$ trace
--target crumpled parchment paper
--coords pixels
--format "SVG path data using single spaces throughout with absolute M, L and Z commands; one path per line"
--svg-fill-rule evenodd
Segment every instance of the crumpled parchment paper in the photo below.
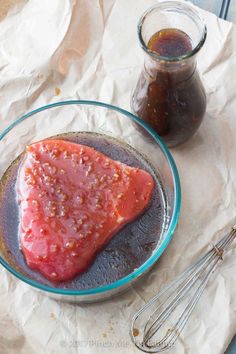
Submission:
M 34 290 L 16 279 L 0 266 L 0 354 L 78 353 L 83 354 L 130 354 L 139 352 L 133 345 L 129 336 L 130 320 L 134 312 L 164 284 L 189 265 L 229 228 L 236 221 L 236 119 L 235 115 L 236 91 L 236 26 L 218 19 L 215 15 L 201 11 L 208 28 L 208 38 L 198 57 L 198 65 L 207 92 L 208 104 L 205 119 L 196 135 L 187 143 L 172 150 L 180 175 L 182 190 L 182 208 L 178 226 L 171 243 L 151 272 L 132 289 L 123 295 L 103 303 L 88 305 L 73 305 L 57 302 Z M 40 0 L 1 0 L 0 8 L 0 131 L 25 112 L 45 104 L 71 98 L 100 100 L 129 109 L 130 96 L 143 64 L 143 54 L 138 45 L 136 33 L 137 21 L 144 10 L 156 2 L 155 0 Z M 236 287 L 235 282 L 236 264 L 235 260 L 236 250 L 234 245 L 216 271 L 193 315 L 175 347 L 168 352 L 174 354 L 222 354 L 236 330 Z

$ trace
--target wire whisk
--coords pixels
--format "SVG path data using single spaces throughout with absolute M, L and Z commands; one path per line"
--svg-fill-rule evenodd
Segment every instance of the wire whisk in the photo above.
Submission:
M 187 322 L 191 314 L 199 300 L 206 286 L 211 275 L 215 269 L 219 261 L 223 259 L 223 255 L 236 237 L 236 227 L 233 227 L 230 232 L 226 235 L 201 258 L 195 263 L 178 276 L 158 293 L 133 316 L 131 324 L 131 338 L 135 345 L 144 352 L 152 353 L 156 353 L 164 351 L 168 349 L 174 344 Z

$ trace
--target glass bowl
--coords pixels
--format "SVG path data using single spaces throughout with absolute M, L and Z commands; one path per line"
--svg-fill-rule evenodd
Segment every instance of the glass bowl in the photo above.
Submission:
M 138 229 L 145 233 L 147 240 L 154 234 L 156 241 L 155 245 L 148 257 L 143 263 L 133 269 L 129 270 L 128 263 L 124 267 L 126 274 L 121 276 L 116 275 L 116 279 L 93 286 L 93 280 L 91 286 L 79 287 L 63 284 L 56 285 L 47 281 L 38 273 L 33 274 L 22 269 L 20 265 L 8 258 L 2 247 L 0 253 L 0 263 L 11 273 L 22 281 L 42 291 L 55 298 L 68 301 L 85 302 L 92 302 L 107 299 L 125 290 L 151 268 L 167 247 L 171 239 L 178 221 L 180 206 L 180 184 L 177 169 L 173 159 L 168 149 L 157 134 L 144 122 L 136 116 L 120 108 L 100 102 L 80 100 L 72 100 L 47 105 L 34 110 L 21 117 L 14 122 L 0 134 L 0 152 L 1 156 L 0 173 L 1 178 L 10 165 L 24 150 L 27 144 L 53 136 L 70 132 L 87 132 L 105 135 L 109 142 L 111 138 L 125 146 L 129 146 L 147 161 L 153 172 L 158 179 L 161 192 L 162 213 L 161 226 L 158 230 L 154 228 L 155 220 L 147 216 L 140 216 Z M 102 270 L 104 276 L 112 265 L 107 257 Z M 10 208 L 3 222 L 10 223 L 14 215 Z M 4 243 L 3 230 L 4 225 L 0 224 L 0 245 Z M 17 230 L 12 229 L 11 236 L 17 241 Z M 96 275 L 96 260 L 91 267 Z M 131 223 L 130 236 L 131 241 L 134 234 Z M 160 205 L 152 204 L 152 209 L 157 210 Z M 114 244 L 113 239 L 119 239 L 117 234 L 110 242 Z M 123 261 L 128 262 L 127 254 Z M 148 225 L 144 225 L 145 220 L 148 220 Z M 148 248 L 148 242 L 144 249 Z M 119 251 L 113 248 L 113 252 Z M 102 249 L 101 253 L 106 251 Z

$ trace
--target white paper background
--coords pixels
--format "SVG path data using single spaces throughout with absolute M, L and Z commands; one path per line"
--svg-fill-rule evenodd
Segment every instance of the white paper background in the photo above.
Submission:
M 226 230 L 235 223 L 236 207 L 236 141 L 235 137 L 236 127 L 235 109 L 236 83 L 236 26 L 218 19 L 212 14 L 202 11 L 208 27 L 207 41 L 198 58 L 199 69 L 202 74 L 208 97 L 207 113 L 199 131 L 190 141 L 172 151 L 179 170 L 182 188 L 182 205 L 179 223 L 173 240 L 156 266 L 135 288 L 111 301 L 92 305 L 70 305 L 52 300 L 16 280 L 0 267 L 0 354 L 22 354 L 61 353 L 98 354 L 115 353 L 130 354 L 139 352 L 132 344 L 129 337 L 129 327 L 132 314 L 164 284 L 186 267 L 220 236 L 217 230 Z M 118 105 L 129 110 L 130 97 L 143 62 L 143 54 L 137 43 L 136 26 L 139 17 L 146 8 L 155 3 L 155 0 L 40 0 L 20 1 L 0 0 L 0 130 L 26 112 L 41 105 L 69 98 L 95 99 Z M 222 354 L 236 330 L 236 289 L 235 280 L 236 264 L 234 260 L 236 251 L 233 247 L 212 278 L 192 318 L 175 347 L 168 352 L 174 354 Z

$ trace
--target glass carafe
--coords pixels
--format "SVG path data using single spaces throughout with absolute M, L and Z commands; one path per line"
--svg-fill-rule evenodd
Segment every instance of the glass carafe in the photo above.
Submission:
M 168 1 L 159 4 L 146 11 L 141 18 L 138 25 L 138 32 L 140 44 L 145 53 L 145 59 L 144 66 L 131 99 L 131 107 L 134 113 L 151 125 L 154 129 L 163 139 L 169 147 L 178 145 L 189 139 L 198 129 L 202 121 L 206 108 L 206 94 L 196 67 L 196 55 L 203 45 L 206 38 L 206 26 L 196 10 L 192 6 L 175 1 Z M 164 30 L 162 29 L 172 30 L 180 32 L 188 37 L 191 44 L 191 49 L 185 53 L 180 55 L 166 56 L 150 49 L 149 45 L 150 41 L 154 34 Z

